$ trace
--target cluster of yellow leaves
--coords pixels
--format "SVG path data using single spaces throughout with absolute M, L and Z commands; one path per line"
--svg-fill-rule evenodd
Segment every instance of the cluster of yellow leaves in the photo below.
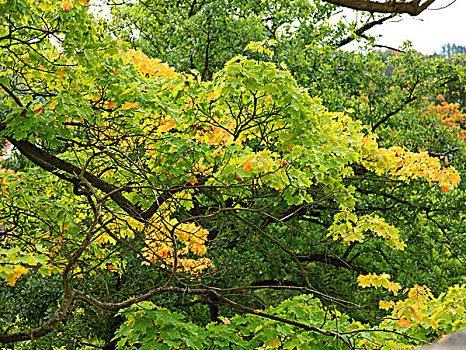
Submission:
M 209 267 L 214 267 L 213 263 L 210 259 L 201 256 L 206 255 L 207 249 L 205 245 L 209 231 L 194 223 L 190 222 L 180 222 L 174 218 L 169 217 L 176 209 L 176 205 L 182 201 L 191 199 L 191 195 L 187 192 L 180 192 L 171 199 L 162 204 L 156 215 L 146 224 L 144 224 L 128 216 L 121 217 L 108 224 L 108 228 L 117 236 L 121 238 L 126 237 L 134 237 L 136 232 L 144 233 L 146 246 L 142 251 L 144 256 L 149 260 L 155 263 L 159 263 L 167 267 L 173 266 L 176 262 L 176 270 L 196 274 Z M 115 239 L 105 233 L 96 238 L 96 243 L 108 243 L 112 244 L 116 243 Z M 194 259 L 186 257 L 191 254 L 201 257 L 199 259 Z
M 401 327 L 415 331 L 421 328 L 427 329 L 431 332 L 434 331 L 439 335 L 456 331 L 466 327 L 466 285 L 461 286 L 457 285 L 451 287 L 445 292 L 436 297 L 431 292 L 427 286 L 416 285 L 411 288 L 407 288 L 402 291 L 407 296 L 402 299 L 394 301 L 389 301 L 381 300 L 378 307 L 385 310 L 394 309 L 380 325 L 380 328 L 387 329 L 393 328 L 398 329 Z
M 126 110 L 130 109 L 134 109 L 138 107 L 138 103 L 136 102 L 125 102 L 121 107 L 121 109 Z
M 124 55 L 130 58 L 136 68 L 143 74 L 148 74 L 149 76 L 160 77 L 174 77 L 175 73 L 174 69 L 167 64 L 160 61 L 162 60 L 150 58 L 142 52 L 132 49 L 127 52 Z
M 180 258 L 180 256 L 189 254 L 190 252 L 198 256 L 203 256 L 207 250 L 205 244 L 208 234 L 207 230 L 193 223 L 179 223 L 177 219 L 165 219 L 160 218 L 152 220 L 145 242 L 147 246 L 143 251 L 145 257 L 154 262 L 161 262 L 164 266 L 175 265 L 175 253 L 178 258 L 176 262 L 177 266 L 177 270 L 181 270 L 190 273 L 196 273 L 210 266 L 213 267 L 212 261 L 207 258 L 196 259 Z M 181 249 L 176 249 L 174 245 L 175 237 L 178 245 L 181 241 L 185 246 Z
M 395 283 L 390 281 L 390 274 L 383 274 L 379 275 L 375 274 L 368 274 L 366 275 L 359 275 L 357 279 L 358 285 L 364 288 L 369 287 L 376 287 L 374 288 L 382 287 L 394 293 L 394 295 L 397 295 L 397 292 L 401 289 L 401 285 L 399 283 Z
M 193 274 L 197 276 L 197 274 L 210 267 L 214 269 L 214 265 L 213 263 L 209 258 L 203 257 L 202 258 L 196 259 L 189 259 L 187 258 L 179 259 L 178 264 L 178 269 L 190 274 Z
M 186 200 L 190 201 L 191 197 L 190 192 L 182 191 L 169 200 L 162 204 L 158 215 L 151 219 L 146 232 L 146 247 L 143 251 L 146 258 L 154 262 L 158 262 L 165 266 L 174 266 L 176 262 L 176 269 L 188 273 L 197 274 L 206 268 L 214 266 L 211 260 L 202 256 L 207 253 L 206 242 L 209 231 L 194 223 L 190 222 L 180 222 L 174 218 L 169 218 L 181 201 Z M 183 257 L 191 253 L 202 258 L 194 259 Z M 181 243 L 185 247 L 179 247 Z
M 438 158 L 431 157 L 425 152 L 414 153 L 403 147 L 392 147 L 388 149 L 378 148 L 375 135 L 371 135 L 364 137 L 363 152 L 372 155 L 362 161 L 362 163 L 366 168 L 379 174 L 385 173 L 394 178 L 408 182 L 413 179 L 425 178 L 430 184 L 437 181 L 441 186 L 443 192 L 448 192 L 450 187 L 457 187 L 461 179 L 458 172 L 453 167 L 442 168 Z
M 379 308 L 387 310 L 393 308 L 393 311 L 389 318 L 396 319 L 396 325 L 400 327 L 410 327 L 412 323 L 428 328 L 435 326 L 435 321 L 431 314 L 426 310 L 428 309 L 427 304 L 429 300 L 434 300 L 429 288 L 425 286 L 416 285 L 413 287 L 405 290 L 402 292 L 407 293 L 407 298 L 397 301 L 385 301 L 383 300 L 379 302 Z
M 345 243 L 357 241 L 362 242 L 366 239 L 365 233 L 372 232 L 387 241 L 391 246 L 401 250 L 403 250 L 406 245 L 403 241 L 400 240 L 398 229 L 384 221 L 384 219 L 379 217 L 376 215 L 365 215 L 359 218 L 353 213 L 345 210 L 334 216 L 334 223 L 329 228 L 328 236 L 333 236 L 334 240 L 342 238 Z
M 236 127 L 236 123 L 232 119 L 227 122 L 223 119 L 224 116 L 220 117 L 218 116 L 213 120 L 205 123 L 201 120 L 190 126 L 189 134 L 191 138 L 203 143 L 210 145 L 218 146 L 232 143 L 235 141 L 234 136 L 234 131 Z M 187 101 L 187 108 L 192 108 L 195 106 L 190 106 L 191 101 Z M 218 125 L 211 125 L 211 122 L 213 122 Z M 217 126 L 222 123 L 224 125 Z
M 274 56 L 274 52 L 270 49 L 269 50 L 268 46 L 275 46 L 277 41 L 273 40 L 265 40 L 261 42 L 256 42 L 252 41 L 245 47 L 245 51 L 248 50 L 266 54 L 272 57 Z

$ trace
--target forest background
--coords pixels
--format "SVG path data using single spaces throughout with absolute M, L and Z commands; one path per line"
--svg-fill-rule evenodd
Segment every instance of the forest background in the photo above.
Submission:
M 0 142 L 10 153 L 1 160 L 0 177 L 0 342 L 5 349 L 386 349 L 417 347 L 466 326 L 465 235 L 464 131 L 465 81 L 464 46 L 447 44 L 439 55 L 425 56 L 405 45 L 400 48 L 381 47 L 367 31 L 399 18 L 403 12 L 416 16 L 437 1 L 353 1 L 256 0 L 129 1 L 95 4 L 85 0 L 2 0 L 0 8 Z M 343 7 L 358 7 L 357 19 L 336 20 Z M 104 4 L 108 16 L 93 15 Z M 348 44 L 357 45 L 358 51 L 343 50 Z

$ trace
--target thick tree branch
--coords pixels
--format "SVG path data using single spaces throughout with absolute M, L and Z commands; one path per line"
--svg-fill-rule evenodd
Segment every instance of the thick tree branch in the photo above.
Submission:
M 417 16 L 430 6 L 435 0 L 426 0 L 422 5 L 420 0 L 404 1 L 389 0 L 384 2 L 379 2 L 371 0 L 324 0 L 325 2 L 357 10 L 372 12 L 386 13 L 401 14 L 406 13 L 412 16 Z
M 50 172 L 62 171 L 72 176 L 72 178 L 60 177 L 75 184 L 81 181 L 78 177 L 79 174 L 95 188 L 100 190 L 105 193 L 123 210 L 130 216 L 139 221 L 143 222 L 150 218 L 156 212 L 160 205 L 166 201 L 173 193 L 180 192 L 178 188 L 161 195 L 153 203 L 145 212 L 140 209 L 126 198 L 121 193 L 124 188 L 119 188 L 80 168 L 49 153 L 41 149 L 28 141 L 18 140 L 11 137 L 7 137 L 8 141 L 12 143 L 24 156 L 43 169 Z
M 4 333 L 0 333 L 0 344 L 12 343 L 21 341 L 32 340 L 43 336 L 49 333 L 54 329 L 56 325 L 64 319 L 71 304 L 74 298 L 74 293 L 72 292 L 69 294 L 64 296 L 59 308 L 55 314 L 46 322 L 41 326 L 27 331 L 23 331 L 10 334 Z
M 18 106 L 23 107 L 23 105 L 19 98 L 13 93 L 13 91 L 6 87 L 4 84 L 0 83 L 0 87 L 13 99 Z
M 26 331 L 22 331 L 9 334 L 7 333 L 0 333 L 0 343 L 10 343 L 28 340 L 33 340 L 41 337 L 53 331 L 56 325 L 64 319 L 75 297 L 75 293 L 71 288 L 71 279 L 69 278 L 69 274 L 88 245 L 96 231 L 96 227 L 99 221 L 102 203 L 98 203 L 95 213 L 95 217 L 87 232 L 85 237 L 80 246 L 72 256 L 63 271 L 62 276 L 64 292 L 62 301 L 59 308 L 48 321 L 39 327 Z M 94 191 L 94 195 L 97 196 L 97 195 Z M 91 186 L 88 183 L 86 185 Z

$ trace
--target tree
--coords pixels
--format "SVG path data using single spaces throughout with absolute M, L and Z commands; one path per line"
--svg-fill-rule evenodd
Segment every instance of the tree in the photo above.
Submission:
M 0 138 L 15 146 L 15 155 L 2 164 L 0 188 L 2 302 L 0 342 L 22 347 L 83 348 L 252 348 L 265 347 L 330 348 L 344 344 L 351 349 L 372 343 L 379 347 L 414 345 L 463 326 L 465 312 L 451 301 L 464 298 L 464 286 L 450 286 L 462 282 L 463 262 L 453 256 L 462 249 L 464 199 L 458 171 L 463 166 L 453 158 L 462 142 L 428 114 L 421 122 L 437 127 L 414 136 L 419 109 L 428 103 L 423 98 L 462 78 L 463 67 L 439 60 L 427 60 L 413 52 L 391 58 L 394 74 L 389 80 L 383 73 L 386 66 L 373 54 L 362 55 L 338 51 L 339 47 L 389 17 L 372 18 L 360 26 L 330 25 L 325 21 L 336 10 L 333 5 L 306 2 L 254 4 L 223 2 L 179 4 L 153 2 L 117 4 L 110 23 L 89 14 L 87 1 L 64 1 L 60 4 L 50 1 L 8 1 L 1 9 L 1 101 Z M 435 145 L 427 145 L 427 133 L 442 134 Z M 291 30 L 291 24 L 305 13 L 298 30 Z M 155 52 L 174 66 L 148 56 Z M 238 31 L 247 33 L 249 44 L 237 36 Z M 415 253 L 431 251 L 430 261 Z M 429 281 L 432 289 L 414 284 Z M 213 20 L 210 15 L 221 12 L 223 16 Z M 449 281 L 441 281 L 447 267 Z M 202 28 L 198 33 L 188 34 L 192 28 Z M 430 153 L 421 151 L 423 140 Z M 434 285 L 447 293 L 438 295 Z

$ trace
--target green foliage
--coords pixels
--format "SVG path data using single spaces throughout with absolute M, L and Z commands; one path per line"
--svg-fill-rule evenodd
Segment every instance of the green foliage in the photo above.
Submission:
M 0 145 L 12 144 L 16 149 L 0 168 L 0 300 L 0 342 L 8 348 L 88 349 L 96 346 L 111 349 L 231 349 L 331 349 L 367 347 L 382 349 L 416 346 L 464 326 L 464 183 L 464 141 L 429 108 L 436 95 L 464 83 L 464 66 L 459 62 L 426 57 L 412 51 L 384 56 L 372 52 L 370 39 L 360 53 L 340 51 L 340 47 L 356 38 L 365 20 L 385 22 L 386 18 L 364 14 L 357 22 L 331 21 L 338 7 L 317 1 L 219 1 L 186 3 L 151 1 L 108 4 L 111 20 L 92 15 L 87 1 L 5 1 L 0 8 Z

